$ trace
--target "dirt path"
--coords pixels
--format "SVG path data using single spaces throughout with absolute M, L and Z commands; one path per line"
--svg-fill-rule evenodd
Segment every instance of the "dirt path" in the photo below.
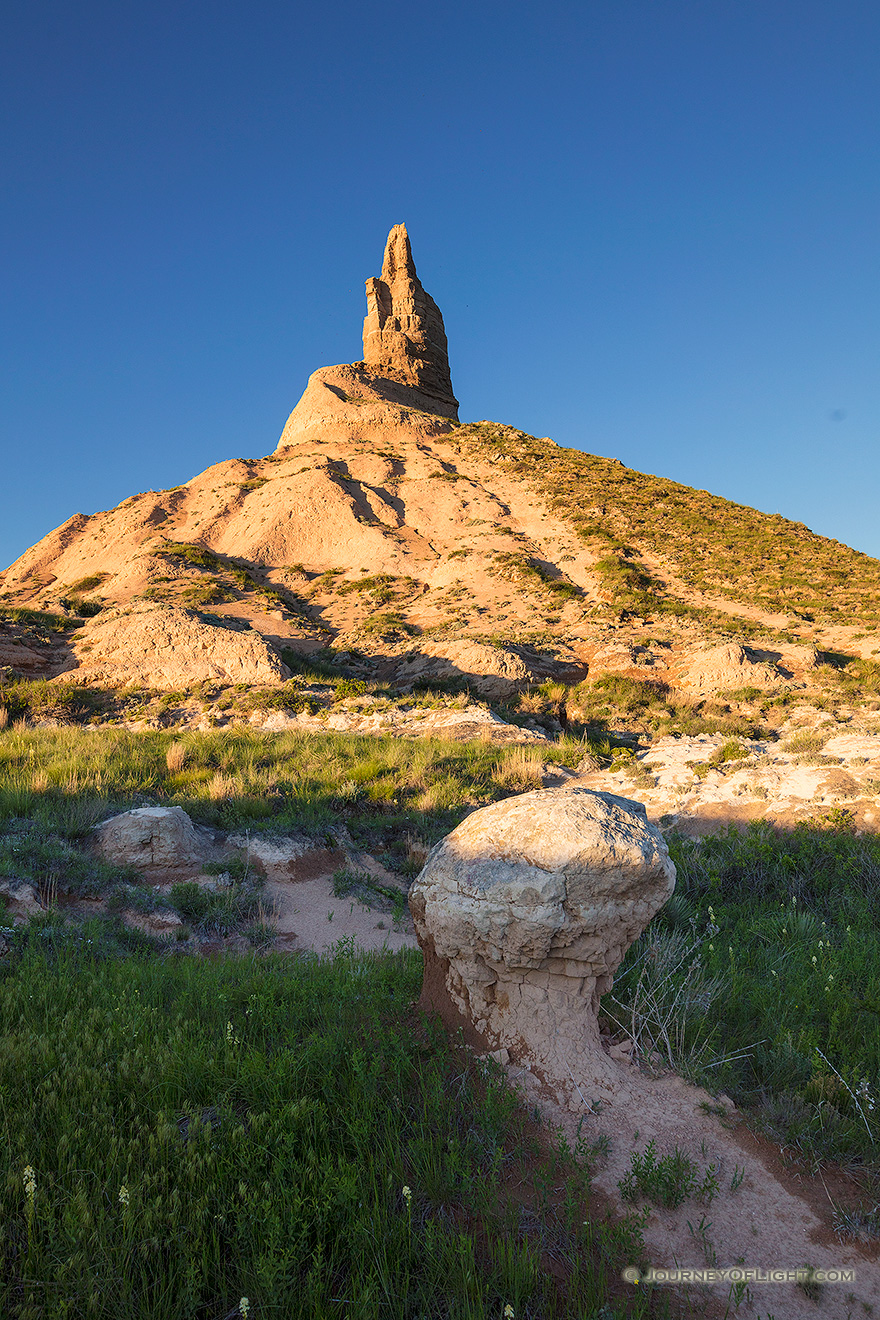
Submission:
M 341 941 L 351 941 L 358 949 L 395 951 L 418 947 L 408 909 L 385 898 L 366 884 L 356 885 L 347 896 L 334 893 L 334 874 L 341 870 L 368 875 L 381 889 L 397 891 L 405 898 L 399 879 L 369 856 L 342 848 L 314 848 L 310 840 L 293 837 L 250 841 L 251 854 L 258 859 L 266 875 L 262 899 L 268 921 L 274 927 L 279 946 L 294 949 L 308 949 L 320 954 L 328 952 Z

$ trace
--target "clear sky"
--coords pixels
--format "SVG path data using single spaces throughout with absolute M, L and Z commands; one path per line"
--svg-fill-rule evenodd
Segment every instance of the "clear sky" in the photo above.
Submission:
M 878 260 L 880 6 L 873 0 L 446 0 L 441 4 L 274 0 L 15 0 L 4 8 L 0 66 L 3 285 L 0 363 L 0 566 L 75 512 L 107 508 L 138 491 L 179 484 L 217 460 L 270 453 L 312 369 L 360 358 L 365 278 L 377 274 L 390 225 L 407 223 L 420 276 L 444 312 L 462 420 L 491 418 L 793 519 L 880 556 L 880 410 Z

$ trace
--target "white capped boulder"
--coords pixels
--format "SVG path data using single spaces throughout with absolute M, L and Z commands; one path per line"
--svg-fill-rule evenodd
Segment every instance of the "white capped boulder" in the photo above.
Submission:
M 176 870 L 193 866 L 202 860 L 203 852 L 199 839 L 191 820 L 182 808 L 176 806 L 137 808 L 115 816 L 96 827 L 94 833 L 98 850 L 105 859 L 120 864 L 129 864 L 142 869 Z
M 584 1080 L 609 1072 L 599 1043 L 598 1007 L 625 953 L 673 891 L 676 873 L 661 833 L 648 823 L 642 804 L 608 794 L 575 787 L 533 791 L 475 811 L 432 850 L 410 893 L 410 907 L 426 963 L 421 1006 L 439 1012 L 450 1025 L 465 1028 L 465 1038 L 491 1049 L 506 1048 L 514 1060 L 527 1064 L 567 1095 Z

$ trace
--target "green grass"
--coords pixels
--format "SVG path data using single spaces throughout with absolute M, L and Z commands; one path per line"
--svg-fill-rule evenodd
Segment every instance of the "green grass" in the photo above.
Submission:
M 504 580 L 518 583 L 537 590 L 548 591 L 560 600 L 580 599 L 583 593 L 576 585 L 564 577 L 552 575 L 539 560 L 521 553 L 503 552 L 496 552 L 494 560 L 495 572 Z
M 670 480 L 633 471 L 616 460 L 561 447 L 508 426 L 492 423 L 475 423 L 456 428 L 454 442 L 465 453 L 483 457 L 530 484 L 599 556 L 597 567 L 612 600 L 619 608 L 709 617 L 713 612 L 688 605 L 638 561 L 644 551 L 663 560 L 687 587 L 808 620 L 875 623 L 880 617 L 880 562 L 777 514 L 769 515 Z M 737 619 L 737 631 L 743 636 L 749 625 Z
M 855 836 L 844 812 L 831 819 L 781 832 L 761 823 L 742 834 L 733 829 L 697 842 L 674 837 L 669 844 L 678 875 L 675 895 L 628 954 L 604 1008 L 610 1019 L 638 1035 L 645 1053 L 652 1048 L 692 1079 L 729 1095 L 775 1138 L 800 1152 L 810 1166 L 827 1159 L 880 1171 L 880 835 Z
M 612 728 L 628 727 L 640 733 L 662 736 L 675 733 L 693 736 L 703 733 L 721 733 L 734 736 L 725 745 L 729 748 L 739 746 L 737 738 L 757 738 L 764 730 L 752 715 L 735 710 L 725 701 L 715 698 L 692 703 L 680 702 L 663 682 L 635 679 L 625 675 L 609 674 L 574 685 L 565 695 L 565 706 L 568 724 L 572 731 L 585 731 L 595 737 Z
M 708 1205 L 719 1191 L 718 1168 L 710 1164 L 701 1178 L 697 1164 L 677 1147 L 667 1156 L 657 1157 L 655 1141 L 651 1139 L 641 1154 L 637 1151 L 632 1152 L 630 1169 L 618 1183 L 623 1199 L 632 1203 L 644 1198 L 662 1207 L 674 1209 L 692 1197 Z
M 0 731 L 0 823 L 24 817 L 65 837 L 81 837 L 102 816 L 137 805 L 181 805 L 198 823 L 229 830 L 299 830 L 321 837 L 343 822 L 357 843 L 383 852 L 408 832 L 417 832 L 432 843 L 455 825 L 468 809 L 507 796 L 520 785 L 510 775 L 521 750 L 482 743 L 453 743 L 431 740 L 406 741 L 338 733 L 264 733 L 237 727 L 205 733 L 172 731 L 132 732 L 116 728 L 82 730 L 75 727 L 17 730 L 11 727 Z M 544 757 L 565 764 L 576 764 L 590 747 L 578 739 L 541 750 Z M 212 782 L 219 773 L 232 781 L 221 800 L 212 796 Z M 182 748 L 182 765 L 165 760 L 172 742 Z
M 409 1007 L 422 979 L 418 954 L 354 956 L 342 948 L 335 958 L 249 957 L 209 962 L 108 948 L 95 922 L 74 932 L 57 926 L 15 949 L 0 969 L 0 1114 L 5 1170 L 0 1186 L 4 1231 L 0 1245 L 0 1313 L 15 1320 L 87 1316 L 117 1320 L 197 1320 L 239 1316 L 245 1297 L 250 1319 L 342 1316 L 496 1320 L 509 1305 L 518 1318 L 668 1315 L 669 1298 L 658 1293 L 622 1294 L 618 1270 L 643 1256 L 639 1220 L 597 1221 L 588 1215 L 590 1151 L 554 1147 L 517 1106 L 498 1069 L 462 1056 L 443 1033 Z
M 75 595 L 81 595 L 97 589 L 110 575 L 100 571 L 99 573 L 88 575 L 69 584 L 66 590 Z
M 111 699 L 99 690 L 73 684 L 57 684 L 44 679 L 28 680 L 13 680 L 4 682 L 0 678 L 0 708 L 7 710 L 9 720 L 14 721 L 23 717 L 57 719 L 67 721 L 80 721 L 87 720 L 107 707 Z
M 172 886 L 168 898 L 170 905 L 200 934 L 229 935 L 256 919 L 259 913 L 259 886 L 250 881 L 230 880 L 227 884 L 220 883 L 216 889 L 209 889 L 192 881 L 178 883 Z
M 799 1151 L 809 1167 L 832 1159 L 880 1177 L 880 1093 L 880 836 L 854 834 L 847 812 L 838 810 L 788 832 L 761 825 L 693 841 L 673 836 L 669 845 L 679 873 L 676 892 L 626 958 L 602 1013 L 637 1040 L 637 1056 L 673 1067 L 714 1092 L 724 1091 L 777 1141 Z M 331 847 L 343 825 L 354 843 L 409 880 L 429 848 L 473 808 L 534 786 L 536 769 L 518 748 L 500 749 L 485 743 L 412 742 L 338 734 L 268 734 L 235 728 L 215 733 L 129 733 L 113 729 L 7 730 L 0 731 L 0 868 L 55 896 L 108 893 L 117 905 L 138 906 L 137 887 L 124 875 L 103 871 L 79 846 L 96 820 L 132 805 L 176 802 L 201 823 L 229 830 L 302 831 Z M 238 874 L 229 893 L 210 898 L 185 891 L 180 909 L 192 924 L 253 922 L 252 894 Z M 556 759 L 575 765 L 591 746 L 572 739 L 551 750 Z M 741 748 L 731 739 L 719 764 L 738 756 Z M 230 920 L 222 905 L 240 898 L 241 910 Z
M 236 598 L 234 589 L 246 594 L 255 594 L 268 606 L 299 613 L 303 604 L 292 592 L 274 587 L 264 582 L 240 562 L 227 556 L 216 553 L 199 544 L 170 541 L 154 552 L 157 557 L 171 560 L 181 566 L 191 567 L 201 571 L 212 571 L 217 575 L 207 582 L 196 581 L 179 592 L 179 599 L 188 604 L 197 606 L 227 602 Z M 144 594 L 151 599 L 167 599 L 175 593 L 168 588 L 152 587 Z M 265 484 L 265 479 L 256 479 L 240 488 L 251 490 Z

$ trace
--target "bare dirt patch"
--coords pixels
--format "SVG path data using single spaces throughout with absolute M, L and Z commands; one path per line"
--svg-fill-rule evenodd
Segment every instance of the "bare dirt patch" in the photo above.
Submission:
M 572 1104 L 560 1104 L 538 1077 L 512 1062 L 506 1069 L 513 1084 L 573 1146 L 580 1135 L 592 1144 L 603 1134 L 609 1139 L 609 1155 L 594 1177 L 595 1185 L 619 1214 L 633 1210 L 617 1186 L 630 1169 L 633 1151 L 641 1154 L 652 1140 L 660 1159 L 678 1150 L 691 1159 L 701 1175 L 714 1165 L 719 1189 L 708 1204 L 690 1198 L 675 1210 L 642 1201 L 647 1213 L 643 1231 L 649 1260 L 655 1268 L 708 1267 L 854 1269 L 854 1282 L 822 1285 L 814 1302 L 797 1283 L 750 1283 L 738 1293 L 729 1283 L 700 1285 L 690 1293 L 701 1313 L 710 1314 L 716 1304 L 730 1307 L 726 1314 L 792 1320 L 813 1316 L 843 1320 L 847 1315 L 868 1314 L 880 1304 L 879 1247 L 839 1241 L 831 1226 L 831 1190 L 843 1200 L 858 1193 L 853 1178 L 840 1171 L 832 1176 L 830 1189 L 784 1159 L 779 1149 L 750 1131 L 729 1101 L 717 1100 L 672 1074 L 653 1078 L 609 1058 L 606 1065 L 616 1074 L 611 1089 L 604 1070 L 601 1079 L 579 1078 Z

